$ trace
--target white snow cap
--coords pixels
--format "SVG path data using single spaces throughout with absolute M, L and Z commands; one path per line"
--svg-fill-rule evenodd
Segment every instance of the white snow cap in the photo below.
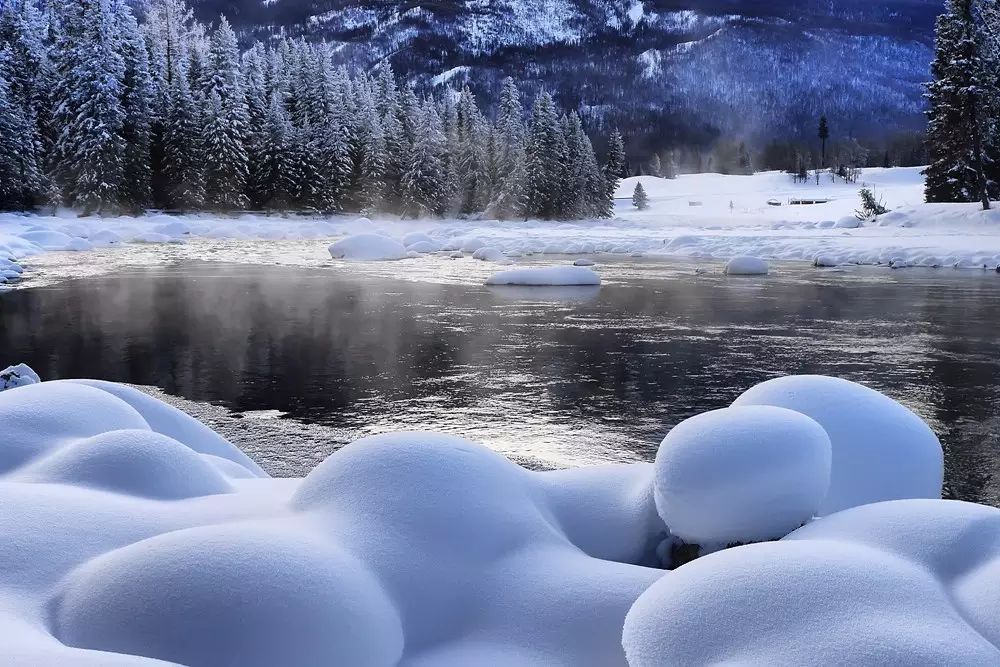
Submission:
M 404 259 L 408 257 L 407 250 L 404 246 L 394 239 L 379 234 L 369 233 L 363 233 L 350 236 L 330 245 L 328 249 L 333 258 L 358 261 L 380 261 Z
M 587 267 L 567 266 L 559 266 L 557 267 L 531 268 L 512 269 L 494 274 L 485 284 L 490 285 L 558 286 L 596 286 L 601 284 L 601 278 L 597 273 Z
M 704 413 L 680 423 L 667 434 L 658 451 L 655 466 L 655 500 L 659 513 L 674 535 L 691 544 L 720 547 L 733 543 L 780 538 L 804 524 L 814 516 L 827 493 L 830 478 L 831 448 L 829 437 L 818 423 L 802 414 L 787 409 L 765 406 L 728 408 Z
M 943 479 L 943 453 L 937 437 L 917 415 L 890 398 L 865 386 L 841 379 L 822 376 L 789 376 L 768 381 L 751 388 L 734 402 L 732 406 L 770 405 L 791 409 L 811 417 L 827 431 L 832 445 L 832 463 L 830 489 L 820 509 L 821 514 L 828 514 L 866 503 L 907 498 L 940 498 Z
M 1000 603 L 996 594 L 1000 587 L 1000 510 L 976 504 L 938 500 L 906 500 L 865 505 L 817 520 L 777 542 L 755 544 L 712 553 L 667 574 L 642 595 L 627 615 L 622 639 L 630 667 L 662 667 L 666 665 L 945 665 L 957 667 L 1000 664 Z
M 42 382 L 36 372 L 26 364 L 20 363 L 6 368 L 0 372 L 0 391 Z
M 727 264 L 724 271 L 728 275 L 767 275 L 769 272 L 769 266 L 767 261 L 756 257 L 746 256 L 738 256 L 732 258 Z

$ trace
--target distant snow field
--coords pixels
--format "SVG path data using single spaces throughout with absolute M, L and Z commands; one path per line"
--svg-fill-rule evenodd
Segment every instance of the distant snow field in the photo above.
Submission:
M 616 217 L 610 220 L 569 221 L 423 220 L 375 219 L 341 216 L 320 218 L 254 215 L 228 216 L 209 215 L 79 218 L 71 215 L 47 216 L 0 214 L 0 283 L 17 281 L 23 273 L 20 258 L 45 251 L 85 251 L 131 243 L 182 243 L 191 239 L 314 239 L 328 243 L 335 261 L 420 260 L 434 254 L 453 257 L 472 255 L 487 262 L 514 263 L 524 256 L 549 255 L 560 264 L 595 255 L 696 258 L 728 261 L 740 255 L 770 262 L 805 262 L 820 267 L 854 264 L 994 270 L 1000 263 L 1000 210 L 985 212 L 976 204 L 923 204 L 923 179 L 918 168 L 866 169 L 857 185 L 823 175 L 818 183 L 794 184 L 788 174 L 771 171 L 750 176 L 729 176 L 714 174 L 683 175 L 674 180 L 646 176 L 624 179 L 618 191 Z M 861 186 L 871 186 L 891 211 L 876 220 L 861 222 L 855 216 Z M 631 205 L 631 194 L 640 181 L 648 195 L 649 207 L 641 212 Z M 825 200 L 819 204 L 796 205 L 793 200 Z
M 916 415 L 886 396 L 846 380 L 798 375 L 752 387 L 732 407 L 693 417 L 669 431 L 654 462 L 532 472 L 475 443 L 451 435 L 401 432 L 365 438 L 338 450 L 302 479 L 271 479 L 241 451 L 195 419 L 129 386 L 90 380 L 12 383 L 0 397 L 0 663 L 19 665 L 101 665 L 437 667 L 480 665 L 594 667 L 726 664 L 993 665 L 1000 663 L 1000 620 L 995 593 L 1000 584 L 1000 509 L 940 499 L 943 464 L 939 440 Z M 7 369 L 28 378 L 30 368 Z

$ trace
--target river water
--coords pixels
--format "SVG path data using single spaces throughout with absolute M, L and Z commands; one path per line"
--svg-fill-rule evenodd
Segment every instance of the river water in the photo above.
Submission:
M 197 261 L 180 249 L 167 259 L 116 255 L 116 264 L 74 272 L 74 256 L 55 254 L 38 259 L 24 288 L 0 293 L 0 365 L 26 361 L 45 378 L 92 377 L 155 387 L 244 447 L 275 475 L 302 475 L 336 448 L 362 435 L 407 429 L 441 430 L 479 441 L 533 467 L 553 467 L 652 459 L 663 436 L 676 423 L 701 411 L 724 407 L 751 385 L 787 373 L 823 373 L 862 382 L 899 400 L 925 418 L 946 445 L 946 496 L 997 504 L 1000 497 L 1000 275 L 957 271 L 861 269 L 834 272 L 784 266 L 767 278 L 725 278 L 716 266 L 624 259 L 600 268 L 607 282 L 600 288 L 523 289 L 483 287 L 481 278 L 497 266 L 435 257 L 401 263 L 327 266 L 319 254 L 294 263 L 295 247 L 276 253 L 270 245 L 263 255 L 220 255 L 215 262 Z

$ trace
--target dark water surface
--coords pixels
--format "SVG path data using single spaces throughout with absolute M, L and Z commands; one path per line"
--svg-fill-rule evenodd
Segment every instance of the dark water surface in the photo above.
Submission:
M 791 373 L 824 373 L 863 382 L 905 403 L 929 422 L 947 447 L 947 496 L 998 504 L 1000 491 L 1000 276 L 965 272 L 861 270 L 847 273 L 787 270 L 765 279 L 732 279 L 683 271 L 628 271 L 598 290 L 488 288 L 477 285 L 394 280 L 369 274 L 298 268 L 189 262 L 0 293 L 0 366 L 24 360 L 47 379 L 87 377 L 157 386 L 170 394 L 227 408 L 263 423 L 263 417 L 312 430 L 310 439 L 300 440 L 293 429 L 270 429 L 252 445 L 252 453 L 280 474 L 303 474 L 335 448 L 360 435 L 402 429 L 427 429 L 458 433 L 537 466 L 565 466 L 607 461 L 651 460 L 663 435 L 677 422 L 702 411 L 726 406 L 745 389 L 768 378 Z

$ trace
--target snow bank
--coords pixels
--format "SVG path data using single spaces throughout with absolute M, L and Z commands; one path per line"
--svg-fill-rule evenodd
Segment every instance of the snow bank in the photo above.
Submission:
M 21 363 L 13 366 L 8 367 L 0 372 L 0 391 L 42 382 L 36 372 L 26 364 Z
M 505 260 L 506 258 L 503 252 L 496 248 L 487 246 L 479 249 L 473 255 L 473 259 L 490 262 L 499 262 Z
M 729 260 L 725 268 L 725 274 L 730 275 L 767 275 L 769 271 L 769 266 L 767 262 L 757 257 L 745 256 L 738 256 Z
M 626 618 L 623 639 L 630 667 L 706 664 L 817 665 L 994 665 L 1000 663 L 1000 616 L 995 592 L 1000 584 L 1000 510 L 979 505 L 943 500 L 907 500 L 862 506 L 816 521 L 778 542 L 733 548 L 701 558 L 662 578 L 639 598 Z
M 397 241 L 386 236 L 370 233 L 352 235 L 329 246 L 328 250 L 334 259 L 342 259 L 358 261 L 375 261 L 398 260 L 408 258 L 407 249 Z
M 571 266 L 561 266 L 559 267 L 529 268 L 514 269 L 500 272 L 495 274 L 487 280 L 486 285 L 556 286 L 595 286 L 601 284 L 600 276 L 590 268 Z
M 937 437 L 917 415 L 895 401 L 872 389 L 842 379 L 819 376 L 790 376 L 768 381 L 753 387 L 735 400 L 732 406 L 769 405 L 790 409 L 811 417 L 827 431 L 832 445 L 832 463 L 830 489 L 820 509 L 824 515 L 855 506 L 879 501 L 910 498 L 940 498 L 943 479 L 943 453 Z
M 766 406 L 728 408 L 705 413 L 689 419 L 674 427 L 663 440 L 656 457 L 655 500 L 659 513 L 674 535 L 689 543 L 705 547 L 780 538 L 810 520 L 820 507 L 830 484 L 831 452 L 830 439 L 820 425 L 810 418 L 791 410 Z

